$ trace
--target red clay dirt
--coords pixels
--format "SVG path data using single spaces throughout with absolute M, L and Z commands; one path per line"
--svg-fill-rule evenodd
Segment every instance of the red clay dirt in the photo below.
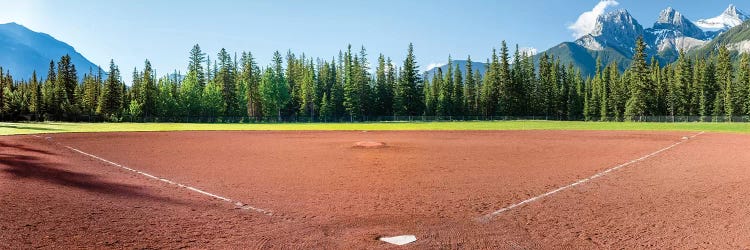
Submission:
M 485 222 L 480 218 L 492 212 L 668 147 L 695 133 L 686 132 L 527 131 L 312 132 L 162 132 L 65 134 L 0 137 L 0 248 L 354 248 L 379 248 L 396 247 L 377 240 L 380 236 L 415 234 L 418 241 L 399 248 L 676 248 L 746 248 L 750 246 L 750 208 L 746 204 L 750 197 L 750 153 L 746 150 L 750 136 L 730 134 L 702 134 L 661 153 L 585 183 L 502 213 Z M 237 209 L 235 205 L 131 172 L 65 148 L 66 145 L 125 166 L 222 196 L 271 212 L 266 214 L 251 210 Z M 360 147 L 357 142 L 380 142 L 386 146 Z

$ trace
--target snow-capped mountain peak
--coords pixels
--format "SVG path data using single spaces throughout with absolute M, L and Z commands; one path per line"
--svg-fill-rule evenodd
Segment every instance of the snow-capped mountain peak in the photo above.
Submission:
M 593 31 L 589 34 L 578 39 L 575 43 L 591 50 L 602 50 L 605 48 L 613 48 L 620 51 L 626 51 L 630 52 L 637 38 L 643 34 L 644 28 L 631 15 L 626 9 L 619 9 L 602 15 L 598 17 Z
M 658 24 L 665 24 L 682 25 L 683 18 L 681 14 L 677 11 L 671 7 L 667 7 L 667 8 L 661 11 L 659 17 L 656 22 Z
M 630 31 L 634 31 L 638 32 L 642 31 L 642 27 L 631 15 L 627 10 L 623 9 L 619 9 L 602 15 L 598 18 L 594 29 L 590 34 L 594 36 L 599 36 L 604 35 L 611 32 Z
M 672 53 L 682 50 L 686 51 L 700 46 L 706 43 L 707 36 L 703 30 L 698 27 L 675 9 L 668 7 L 660 12 L 659 16 L 653 27 L 646 30 L 644 36 L 647 43 L 651 48 L 655 49 L 659 52 Z
M 738 18 L 741 19 L 748 19 L 747 15 L 741 11 L 737 9 L 735 5 L 731 4 L 728 7 L 722 14 L 725 15 Z
M 718 16 L 711 18 L 706 19 L 702 19 L 696 22 L 696 25 L 704 30 L 709 31 L 720 31 L 727 30 L 740 24 L 749 19 L 750 17 L 742 11 L 736 8 L 736 6 L 730 4 L 726 10 Z
M 660 13 L 659 17 L 653 27 L 653 30 L 668 30 L 679 31 L 682 35 L 690 37 L 702 39 L 705 35 L 703 31 L 679 12 L 671 7 L 668 7 Z

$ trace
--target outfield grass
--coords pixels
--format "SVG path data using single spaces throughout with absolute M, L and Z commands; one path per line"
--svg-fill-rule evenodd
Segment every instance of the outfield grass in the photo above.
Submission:
M 718 132 L 750 133 L 750 123 L 646 123 L 624 122 L 580 122 L 558 121 L 478 121 L 476 122 L 393 122 L 371 123 L 297 123 L 275 124 L 198 124 L 176 123 L 57 123 L 53 122 L 43 123 L 0 123 L 0 135 L 79 132 L 118 132 L 141 131 L 175 131 L 240 130 L 641 130 L 664 131 L 695 131 Z

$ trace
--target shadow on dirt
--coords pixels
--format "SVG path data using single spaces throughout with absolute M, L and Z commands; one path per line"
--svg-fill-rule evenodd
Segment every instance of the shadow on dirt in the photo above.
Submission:
M 13 144 L 0 141 L 0 148 L 12 148 L 19 149 L 24 151 L 28 151 L 41 154 L 50 155 L 55 155 L 55 154 L 49 151 L 45 150 L 37 149 L 29 147 L 24 145 L 18 144 Z
M 80 173 L 62 169 L 63 165 L 59 164 L 49 163 L 39 158 L 34 156 L 0 153 L 0 169 L 14 178 L 39 180 L 48 183 L 111 196 L 129 199 L 141 199 L 180 204 L 186 203 L 166 197 L 157 196 L 149 193 L 141 187 L 137 186 L 105 181 L 95 175 Z M 17 147 L 22 150 L 28 150 L 21 147 Z

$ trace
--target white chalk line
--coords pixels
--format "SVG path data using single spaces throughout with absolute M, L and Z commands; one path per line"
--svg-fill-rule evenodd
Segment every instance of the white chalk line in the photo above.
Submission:
M 530 198 L 495 211 L 479 218 L 479 222 L 488 222 L 494 217 L 505 212 L 524 205 L 557 193 L 561 191 L 565 190 L 601 177 L 611 172 L 642 161 L 675 147 L 687 141 L 685 138 L 683 140 L 636 159 L 630 161 L 605 170 L 595 174 L 587 178 L 582 179 L 567 185 L 534 197 Z M 689 140 L 706 132 L 704 131 L 688 137 Z
M 268 210 L 263 209 L 259 208 L 215 194 L 190 186 L 166 179 L 155 176 L 148 173 L 144 172 L 119 164 L 89 153 L 80 150 L 69 146 L 64 146 L 64 147 L 81 154 L 101 161 L 120 168 L 129 171 L 142 175 L 146 177 L 180 187 L 180 188 L 184 188 L 197 193 L 226 202 L 231 203 L 236 206 L 240 209 L 249 210 L 264 214 L 270 216 L 274 214 Z

